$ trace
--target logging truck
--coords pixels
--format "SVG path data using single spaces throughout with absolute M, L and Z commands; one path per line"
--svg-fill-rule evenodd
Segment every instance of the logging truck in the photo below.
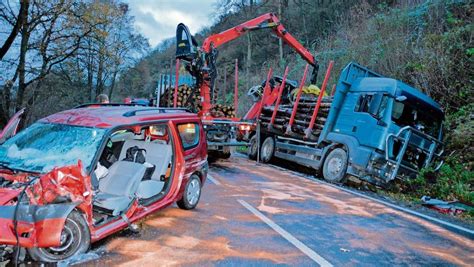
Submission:
M 334 91 L 334 95 L 325 96 L 324 94 L 333 63 L 330 62 L 318 98 L 301 94 L 308 66 L 305 70 L 299 87 L 286 81 L 287 69 L 283 78 L 278 81 L 273 78 L 270 70 L 265 83 L 249 90 L 249 94 L 255 98 L 255 103 L 243 120 L 256 122 L 258 126 L 256 130 L 239 138 L 250 141 L 248 155 L 252 160 L 257 158 L 263 162 L 268 162 L 274 157 L 316 169 L 328 182 L 343 183 L 350 176 L 375 184 L 384 186 L 395 180 L 413 178 L 422 168 L 439 163 L 443 151 L 442 134 L 443 112 L 439 104 L 418 90 L 398 80 L 385 77 L 356 63 L 350 63 L 342 70 Z M 292 96 L 286 97 L 290 91 L 298 92 Z M 272 87 L 272 82 L 278 85 Z

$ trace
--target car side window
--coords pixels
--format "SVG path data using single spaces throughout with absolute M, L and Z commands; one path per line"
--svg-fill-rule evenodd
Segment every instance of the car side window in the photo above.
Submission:
M 197 146 L 199 142 L 199 127 L 197 123 L 187 123 L 185 124 L 179 124 L 178 126 L 178 130 L 183 146 L 184 150 L 190 149 Z

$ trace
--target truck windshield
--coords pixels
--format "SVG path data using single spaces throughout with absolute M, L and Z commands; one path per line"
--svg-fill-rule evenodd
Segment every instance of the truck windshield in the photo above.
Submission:
M 396 101 L 395 100 L 392 112 L 392 119 L 398 126 L 402 127 L 406 126 L 410 126 L 417 129 L 422 132 L 434 137 L 437 138 L 440 130 L 442 120 L 434 114 L 429 110 L 406 101 L 402 102 Z
M 95 155 L 106 130 L 104 129 L 58 124 L 40 123 L 35 123 L 7 141 L 0 147 L 0 164 L 5 165 L 10 168 L 33 172 L 45 173 L 50 171 L 55 167 L 59 167 L 76 164 L 80 160 L 88 170 Z

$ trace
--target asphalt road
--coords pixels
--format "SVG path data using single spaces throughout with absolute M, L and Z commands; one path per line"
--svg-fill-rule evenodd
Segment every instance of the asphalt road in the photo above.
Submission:
M 213 265 L 238 266 L 247 265 L 348 266 L 366 265 L 371 266 L 415 265 L 443 266 L 448 265 L 474 265 L 474 243 L 472 239 L 452 232 L 425 220 L 342 190 L 306 179 L 292 173 L 267 165 L 260 165 L 241 157 L 215 162 L 210 169 L 210 178 L 204 186 L 201 200 L 197 209 L 193 211 L 184 211 L 174 206 L 157 213 L 141 222 L 140 234 L 117 234 L 94 246 L 95 251 L 105 251 L 100 259 L 86 264 L 99 266 L 108 265 L 145 266 L 180 265 L 208 266 Z

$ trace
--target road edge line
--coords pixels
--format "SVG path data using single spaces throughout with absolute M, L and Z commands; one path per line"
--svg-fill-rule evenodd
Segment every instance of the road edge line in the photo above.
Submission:
M 256 216 L 285 239 L 297 248 L 303 253 L 321 266 L 326 267 L 330 267 L 334 266 L 317 253 L 311 249 L 292 235 L 259 211 L 245 201 L 240 199 L 236 200 L 244 207 Z

